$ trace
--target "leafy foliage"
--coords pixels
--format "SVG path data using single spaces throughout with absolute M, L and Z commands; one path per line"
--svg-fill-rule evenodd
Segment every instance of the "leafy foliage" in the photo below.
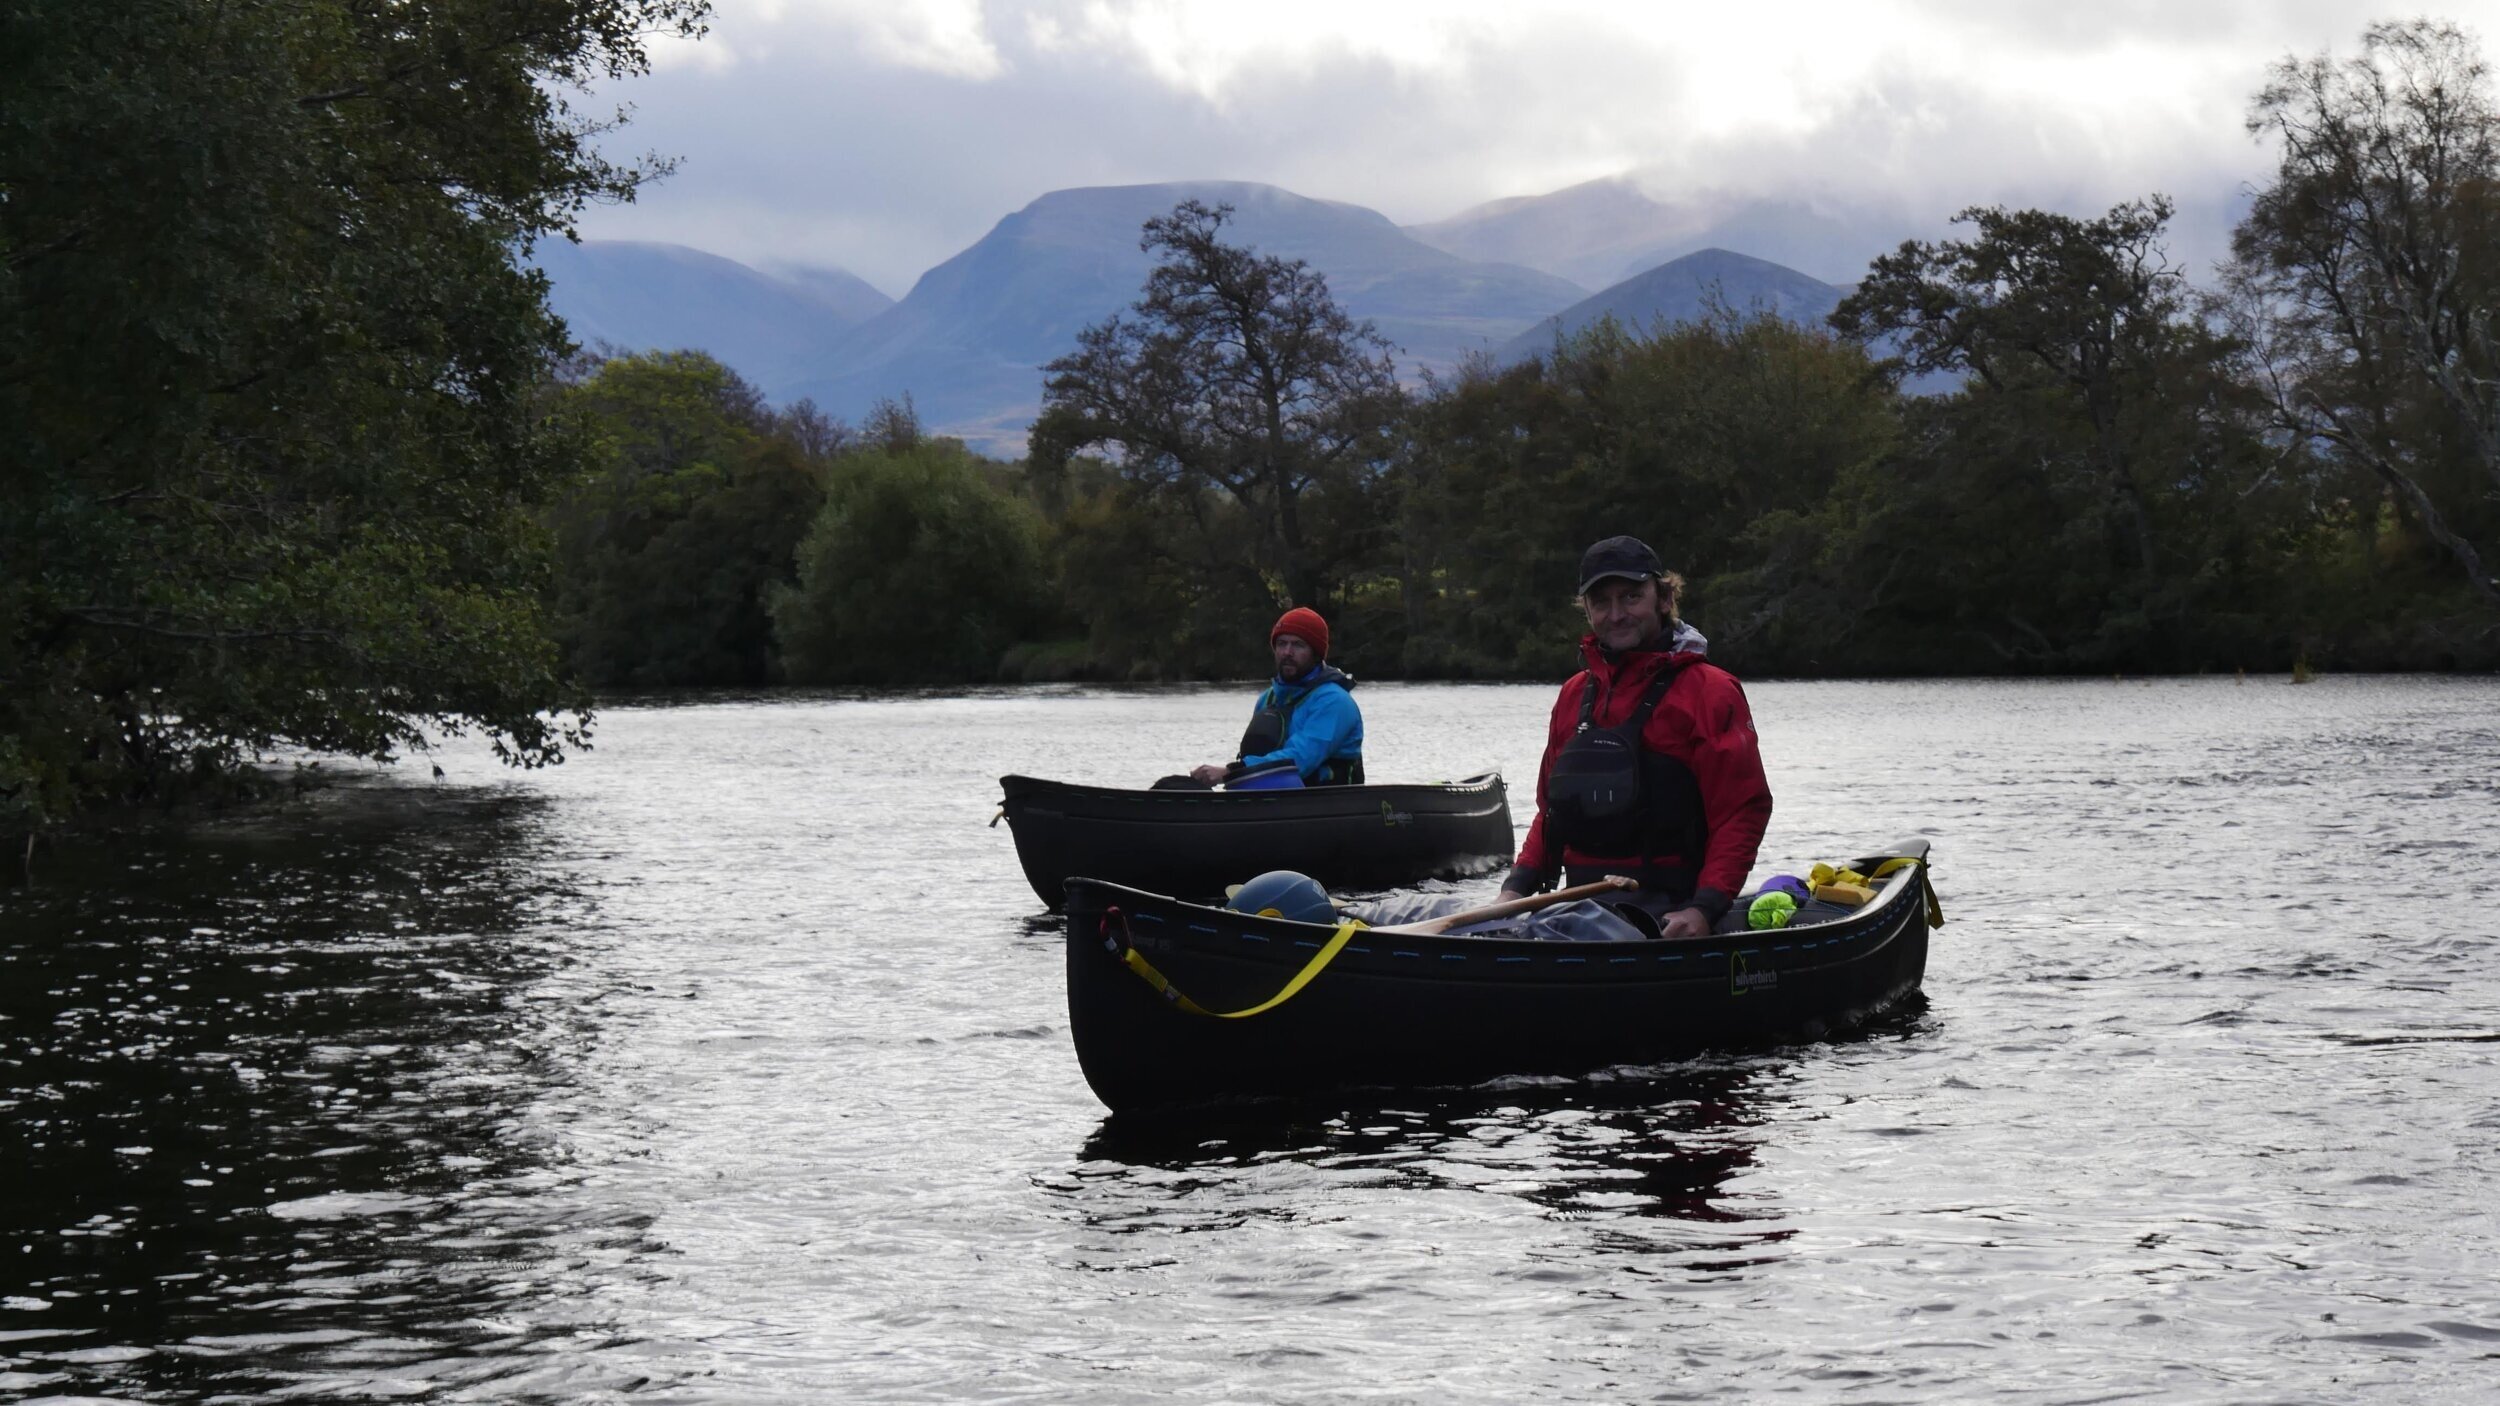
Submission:
M 1967 372 L 1962 394 L 1909 408 L 1914 457 L 1901 465 L 1915 519 L 1951 542 L 1943 553 L 1902 554 L 1895 590 L 1933 603 L 1909 608 L 1925 627 L 1975 642 L 2003 664 L 2018 667 L 2177 667 L 2213 653 L 2199 626 L 2218 606 L 2244 605 L 2256 584 L 2247 579 L 2243 501 L 2276 471 L 2259 400 L 2236 374 L 2242 348 L 2206 325 L 2159 243 L 2171 207 L 2157 196 L 2088 221 L 2039 211 L 1969 210 L 1959 218 L 1976 229 L 1970 240 L 1907 244 L 1880 260 L 1832 320 L 1852 337 L 1893 339 L 1908 370 Z
M 1385 433 L 1402 400 L 1384 344 L 1367 324 L 1355 324 L 1330 297 L 1324 278 L 1301 261 L 1259 256 L 1220 239 L 1231 208 L 1192 201 L 1146 223 L 1140 247 L 1161 255 L 1131 313 L 1081 330 L 1077 350 L 1048 364 L 1043 419 L 1034 432 L 1035 458 L 1055 462 L 1096 446 L 1109 448 L 1124 481 L 1192 523 L 1194 548 L 1217 573 L 1276 584 L 1265 604 L 1326 604 L 1325 587 L 1371 536 L 1349 524 L 1374 525 L 1369 499 L 1387 448 Z M 1214 511 L 1226 500 L 1238 513 Z
M 557 761 L 585 730 L 541 615 L 548 553 L 537 513 L 572 472 L 581 448 L 542 416 L 535 391 L 562 341 L 538 278 L 513 267 L 514 245 L 558 232 L 587 200 L 626 196 L 652 170 L 609 164 L 562 94 L 644 69 L 644 36 L 699 27 L 700 0 L 453 0 L 381 7 L 336 0 L 242 0 L 214 7 L 171 0 L 23 0 L 0 23 L 0 420 L 12 428 L 0 495 L 0 795 L 19 824 L 57 816 L 98 795 L 140 794 L 280 744 L 385 757 L 440 728 L 481 727 L 520 765 Z
M 2253 104 L 2250 129 L 2280 144 L 2279 169 L 2235 234 L 2234 284 L 2251 340 L 2267 352 L 2266 381 L 2282 425 L 2362 480 L 2381 483 L 2398 511 L 2445 553 L 2486 608 L 2500 605 L 2500 370 L 2500 340 L 2492 326 L 2500 301 L 2500 123 L 2484 59 L 2453 24 L 2418 20 L 2372 24 L 2357 56 L 2283 60 Z
M 807 449 L 844 436 L 805 417 L 774 415 L 751 386 L 707 355 L 679 351 L 610 359 L 565 396 L 595 447 L 597 472 L 558 507 L 557 632 L 575 669 L 598 685 L 759 684 L 781 677 L 781 665 L 767 608 L 771 592 L 791 582 L 797 545 L 824 499 L 823 479 L 832 457 Z
M 823 683 L 914 683 L 990 678 L 1009 645 L 1036 638 L 1051 613 L 1037 546 L 1037 523 L 1029 505 L 987 477 L 980 461 L 954 440 L 899 440 L 889 432 L 884 445 L 842 457 L 830 477 L 824 503 L 797 550 L 797 582 L 776 591 L 771 608 L 792 679 Z
M 1534 363 L 1466 376 L 1420 407 L 1407 454 L 1401 522 L 1408 604 L 1407 664 L 1422 670 L 1503 676 L 1550 673 L 1568 661 L 1580 624 L 1569 595 L 1578 553 L 1591 540 L 1626 531 L 1652 542 L 1692 584 L 1691 607 L 1732 657 L 1762 663 L 1779 656 L 1783 617 L 1823 562 L 1846 550 L 1853 529 L 1826 520 L 1828 506 L 1883 456 L 1892 438 L 1892 398 L 1858 348 L 1766 313 L 1747 316 L 1720 307 L 1705 321 L 1633 335 L 1604 319 Z

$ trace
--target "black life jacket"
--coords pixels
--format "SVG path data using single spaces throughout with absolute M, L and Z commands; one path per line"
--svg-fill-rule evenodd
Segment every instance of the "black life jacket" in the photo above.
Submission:
M 1697 778 L 1681 760 L 1647 748 L 1641 740 L 1646 724 L 1685 664 L 1672 663 L 1660 668 L 1626 723 L 1606 728 L 1592 726 L 1600 682 L 1592 673 L 1584 683 L 1578 727 L 1557 756 L 1547 777 L 1545 813 L 1548 833 L 1568 850 L 1607 861 L 1599 864 L 1566 864 L 1568 882 L 1577 884 L 1610 874 L 1630 875 L 1645 886 L 1691 893 L 1706 844 L 1707 823 Z
M 1333 683 L 1349 692 L 1356 680 L 1325 662 L 1315 665 L 1306 686 L 1298 688 L 1290 699 L 1280 699 L 1273 683 L 1262 695 L 1257 709 L 1243 735 L 1236 755 L 1236 767 L 1241 759 L 1281 750 L 1290 731 L 1291 714 L 1320 687 Z M 1363 783 L 1361 755 L 1327 757 L 1324 776 L 1310 785 L 1350 785 Z

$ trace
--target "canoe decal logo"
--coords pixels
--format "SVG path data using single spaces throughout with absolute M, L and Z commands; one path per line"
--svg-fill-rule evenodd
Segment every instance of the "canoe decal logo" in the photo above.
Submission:
M 1393 827 L 1412 824 L 1414 818 L 1412 813 L 1394 809 L 1389 801 L 1383 800 L 1380 805 L 1384 826 Z
M 1755 970 L 1749 965 L 1747 952 L 1737 951 L 1731 953 L 1731 993 L 1740 996 L 1752 990 L 1776 988 L 1779 973 L 1771 969 Z

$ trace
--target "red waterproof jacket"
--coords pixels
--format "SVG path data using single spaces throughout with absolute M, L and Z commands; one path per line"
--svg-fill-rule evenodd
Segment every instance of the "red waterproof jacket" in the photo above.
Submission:
M 1514 880 L 1552 881 L 1565 866 L 1621 863 L 1639 856 L 1589 855 L 1572 850 L 1556 855 L 1546 836 L 1546 789 L 1555 758 L 1577 729 L 1582 692 L 1594 684 L 1601 689 L 1592 722 L 1601 728 L 1628 722 L 1646 688 L 1661 669 L 1678 662 L 1685 664 L 1642 730 L 1643 746 L 1684 763 L 1698 782 L 1709 834 L 1703 856 L 1676 856 L 1697 870 L 1695 903 L 1714 919 L 1724 913 L 1752 868 L 1774 807 L 1749 706 L 1740 683 L 1729 673 L 1704 661 L 1699 651 L 1638 650 L 1610 656 L 1589 635 L 1580 642 L 1586 669 L 1564 684 L 1549 719 L 1549 734 L 1538 777 L 1538 810 L 1517 857 Z

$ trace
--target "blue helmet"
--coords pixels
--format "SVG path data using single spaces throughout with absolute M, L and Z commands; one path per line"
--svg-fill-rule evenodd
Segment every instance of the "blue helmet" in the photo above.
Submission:
M 1309 923 L 1332 924 L 1338 921 L 1337 913 L 1321 885 L 1308 876 L 1292 870 L 1269 871 L 1230 889 L 1226 906 L 1234 911 Z

